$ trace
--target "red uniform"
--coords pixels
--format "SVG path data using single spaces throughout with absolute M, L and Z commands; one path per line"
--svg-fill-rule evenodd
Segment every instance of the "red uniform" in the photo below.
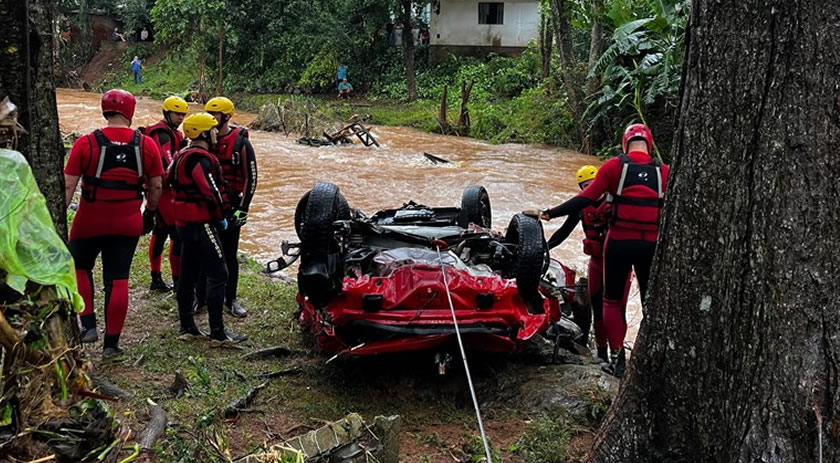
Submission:
M 79 139 L 72 148 L 65 170 L 65 174 L 82 177 L 83 194 L 71 227 L 70 240 L 108 235 L 140 236 L 142 231 L 142 219 L 141 215 L 142 193 L 141 188 L 151 178 L 163 175 L 158 149 L 153 140 L 129 128 L 102 128 L 101 133 L 109 143 L 117 146 L 124 145 L 126 149 L 114 156 L 101 158 L 102 150 L 94 132 Z M 130 145 L 136 136 L 139 153 Z M 101 161 L 102 167 L 99 178 L 96 174 Z
M 626 284 L 633 268 L 639 282 L 642 299 L 645 297 L 658 233 L 660 219 L 670 166 L 660 163 L 644 152 L 634 151 L 608 161 L 602 166 L 595 179 L 580 195 L 593 201 L 607 193 L 613 206 L 611 221 L 604 245 L 604 288 L 603 317 L 610 348 L 615 351 L 622 348 L 626 332 Z
M 172 129 L 166 121 L 162 120 L 152 126 L 147 128 L 145 133 L 151 137 L 159 147 L 160 157 L 164 171 L 166 171 L 183 145 L 184 138 L 180 131 Z M 173 194 L 172 189 L 164 185 L 160 201 L 159 208 L 160 214 L 167 225 L 174 225 L 174 220 L 172 213 L 172 202 Z
M 74 144 L 65 170 L 65 174 L 82 177 L 82 197 L 71 227 L 69 248 L 74 258 L 78 288 L 85 302 L 85 309 L 79 316 L 86 330 L 96 330 L 96 321 L 94 312 L 92 271 L 97 258 L 101 253 L 105 298 L 106 328 L 104 346 L 116 349 L 128 308 L 128 277 L 137 242 L 142 232 L 141 206 L 143 197 L 143 186 L 149 184 L 151 179 L 162 175 L 163 171 L 157 147 L 153 140 L 130 128 L 103 128 L 81 138 Z
M 179 227 L 191 224 L 200 224 L 220 221 L 229 215 L 229 206 L 226 196 L 226 188 L 222 175 L 222 169 L 217 159 L 206 150 L 196 147 L 188 147 L 180 152 L 174 165 L 170 168 L 167 178 L 167 183 L 171 184 L 174 191 L 175 224 Z
M 666 191 L 669 171 L 669 165 L 657 163 L 658 169 L 653 165 L 654 161 L 647 153 L 636 151 L 609 160 L 603 164 L 593 182 L 579 195 L 594 202 L 605 194 L 610 194 L 617 207 L 614 208 L 613 221 L 609 229 L 609 237 L 618 240 L 642 240 L 655 242 L 658 237 L 658 221 L 661 211 L 662 197 Z M 617 194 L 626 165 L 628 167 L 621 196 Z M 656 186 L 657 180 L 661 187 L 661 195 Z

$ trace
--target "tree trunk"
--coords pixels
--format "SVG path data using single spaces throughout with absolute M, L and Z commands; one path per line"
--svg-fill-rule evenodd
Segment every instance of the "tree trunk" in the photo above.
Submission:
M 840 271 L 840 192 L 836 181 L 840 175 L 838 101 L 840 82 L 840 3 L 822 1 L 744 0 L 737 2 L 696 0 L 692 9 L 678 128 L 674 141 L 675 161 L 644 319 L 629 370 L 588 460 L 595 462 L 693 461 L 736 462 L 840 461 L 840 441 L 837 432 L 840 421 L 840 301 L 837 296 L 837 276 Z
M 444 83 L 442 90 L 438 119 L 441 127 L 441 134 L 449 134 L 450 126 L 448 122 L 447 112 L 448 98 L 448 88 Z
M 412 27 L 412 15 L 413 17 L 411 0 L 401 0 L 401 20 L 403 27 L 402 38 L 404 65 L 406 75 L 407 97 L 408 101 L 413 101 L 417 99 L 414 62 L 415 58 L 415 48 Z
M 468 106 L 469 98 L 475 81 L 471 79 L 468 85 L 462 81 L 461 88 L 460 105 L 459 110 L 458 129 L 464 131 L 458 135 L 468 136 L 470 129 L 470 120 Z
M 571 27 L 567 11 L 571 7 L 570 0 L 551 0 L 552 18 L 557 46 L 561 64 L 561 74 L 565 87 L 570 108 L 576 121 L 579 139 L 583 146 L 581 151 L 588 152 L 588 145 L 585 134 L 585 124 L 583 120 L 583 115 L 585 111 L 585 96 L 583 90 L 583 76 L 578 69 L 578 64 L 573 52 L 573 47 Z
M 540 14 L 540 21 L 538 35 L 541 63 L 541 76 L 543 80 L 549 77 L 551 70 L 551 63 L 553 48 L 553 32 L 550 15 L 546 14 L 545 10 L 541 9 Z
M 604 48 L 604 36 L 603 27 L 604 7 L 603 0 L 592 0 L 591 5 L 591 13 L 593 22 L 590 33 L 590 44 L 587 73 L 593 69 L 602 55 Z M 606 139 L 603 125 L 599 122 L 591 127 L 589 135 L 591 151 L 597 151 L 604 143 Z M 587 78 L 586 87 L 586 93 L 587 97 L 591 97 L 600 90 L 601 82 L 600 78 L 597 74 Z
M 5 1 L 0 3 L 0 49 L 2 53 L 0 71 L 0 100 L 7 96 L 19 107 L 19 122 L 28 131 L 19 140 L 18 150 L 24 155 L 29 163 L 41 191 L 47 201 L 54 224 L 60 236 L 66 238 L 67 234 L 63 171 L 64 149 L 59 130 L 54 83 L 55 74 L 54 61 L 54 42 L 53 38 L 54 2 L 43 0 L 28 0 L 16 2 Z
M 218 37 L 218 72 L 217 95 L 223 95 L 223 55 L 224 33 L 224 25 L 220 24 L 219 28 Z

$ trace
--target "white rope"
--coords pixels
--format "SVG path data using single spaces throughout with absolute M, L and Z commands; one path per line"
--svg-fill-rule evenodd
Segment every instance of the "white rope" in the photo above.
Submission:
M 485 432 L 477 399 L 470 373 L 463 343 L 462 341 L 448 282 L 440 250 L 440 246 L 436 245 L 437 252 L 446 293 L 451 312 L 457 340 L 458 342 L 473 403 L 484 448 L 486 457 L 488 463 L 492 463 L 492 458 L 490 449 Z

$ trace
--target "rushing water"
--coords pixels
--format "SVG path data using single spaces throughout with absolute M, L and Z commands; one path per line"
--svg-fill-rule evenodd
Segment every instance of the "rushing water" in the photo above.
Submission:
M 327 181 L 337 184 L 352 206 L 370 215 L 379 209 L 397 207 L 410 200 L 431 206 L 459 206 L 462 192 L 469 185 L 481 184 L 488 190 L 492 204 L 494 228 L 503 229 L 515 212 L 556 205 L 579 192 L 573 175 L 582 164 L 598 164 L 596 159 L 573 151 L 541 146 L 516 144 L 492 145 L 470 139 L 429 134 L 406 128 L 394 127 L 374 127 L 372 131 L 382 148 L 366 148 L 361 145 L 316 148 L 297 144 L 296 137 L 251 130 L 251 139 L 258 160 L 259 182 L 247 226 L 243 229 L 241 250 L 263 262 L 278 256 L 281 241 L 296 239 L 293 222 L 296 202 L 316 181 Z M 60 89 L 58 93 L 58 107 L 62 132 L 84 134 L 103 124 L 99 109 L 99 94 Z M 581 272 L 585 272 L 587 259 L 581 252 L 582 231 L 578 228 L 566 242 L 552 252 L 553 256 Z M 160 101 L 140 97 L 138 102 L 134 126 L 148 126 L 160 119 Z M 633 300 L 628 308 L 629 339 L 634 339 L 641 317 L 635 287 Z M 423 157 L 424 151 L 449 160 L 450 164 L 433 164 Z M 235 123 L 248 124 L 254 119 L 254 115 L 237 113 Z M 563 220 L 555 220 L 545 225 L 547 236 L 559 227 Z

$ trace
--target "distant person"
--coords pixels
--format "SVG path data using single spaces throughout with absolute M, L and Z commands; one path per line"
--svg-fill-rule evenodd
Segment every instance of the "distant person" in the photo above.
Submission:
M 340 62 L 337 72 L 337 84 L 339 87 L 341 83 L 347 79 L 347 75 L 348 69 L 346 65 L 342 62 L 341 64 Z
M 105 336 L 102 355 L 106 358 L 121 354 L 119 340 L 129 306 L 129 274 L 139 237 L 150 232 L 154 227 L 154 219 L 161 194 L 163 170 L 157 145 L 154 140 L 130 128 L 135 111 L 136 102 L 132 93 L 115 88 L 103 94 L 101 104 L 102 113 L 107 122 L 106 126 L 78 139 L 71 150 L 64 172 L 66 205 L 70 204 L 77 186 L 81 179 L 81 198 L 71 226 L 68 247 L 74 258 L 78 291 L 84 301 L 85 309 L 79 316 L 82 326 L 80 337 L 81 343 L 94 343 L 99 339 L 94 308 L 94 289 L 92 273 L 97 257 L 101 255 L 102 278 L 104 285 Z M 140 214 L 144 196 L 146 201 L 145 211 Z
M 125 37 L 124 35 L 120 33 L 119 28 L 115 28 L 113 32 L 112 40 L 115 42 L 123 42 L 125 41 Z
M 142 69 L 142 62 L 137 55 L 135 56 L 131 63 L 133 73 L 134 77 L 134 83 L 139 84 L 143 82 L 141 73 Z
M 393 46 L 395 43 L 395 37 L 394 24 L 389 22 L 386 26 L 386 30 L 387 40 L 388 45 Z
M 420 32 L 419 38 L 420 38 L 421 45 L 428 45 L 430 42 L 430 33 L 428 29 L 425 29 Z
M 338 86 L 338 98 L 349 98 L 350 94 L 353 89 L 352 84 L 349 83 L 345 77 Z
M 141 32 L 140 35 L 140 40 L 144 42 L 149 40 L 149 33 L 148 29 L 144 27 Z

